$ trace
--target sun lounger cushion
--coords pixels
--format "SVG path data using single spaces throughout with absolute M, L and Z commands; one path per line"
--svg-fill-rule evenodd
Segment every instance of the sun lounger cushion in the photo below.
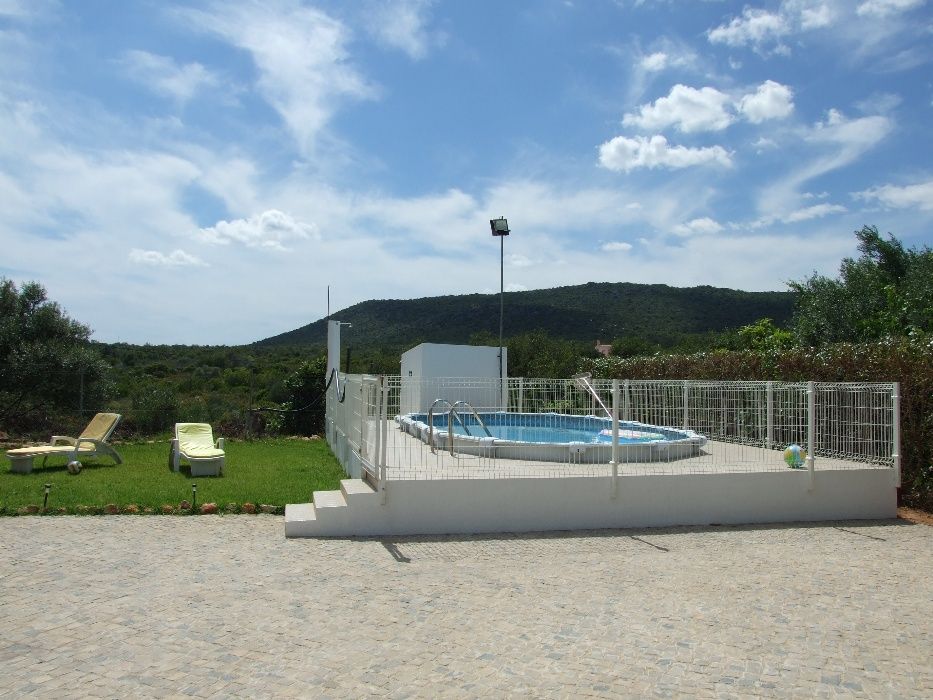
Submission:
M 207 424 L 189 423 L 177 425 L 177 432 L 181 453 L 190 459 L 208 459 L 224 457 L 225 451 L 216 447 L 214 443 L 211 426 Z

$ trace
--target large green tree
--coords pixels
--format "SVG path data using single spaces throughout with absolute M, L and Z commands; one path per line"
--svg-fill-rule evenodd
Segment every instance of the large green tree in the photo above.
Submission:
M 325 390 L 327 386 L 327 359 L 324 354 L 303 362 L 282 382 L 282 387 L 275 398 L 281 402 L 284 409 L 282 427 L 284 431 L 290 434 L 310 435 L 323 433 L 326 408 Z
M 933 251 L 928 247 L 907 249 L 891 233 L 884 239 L 875 227 L 866 226 L 857 232 L 859 258 L 845 258 L 841 263 L 839 276 L 835 279 L 816 274 L 801 282 L 791 282 L 789 286 L 798 294 L 793 324 L 797 341 L 806 346 L 817 346 L 838 342 L 866 342 L 886 337 L 913 336 L 933 332 Z
M 19 287 L 10 279 L 0 278 L 0 428 L 19 430 L 40 427 L 57 413 L 74 411 L 80 408 L 90 411 L 96 410 L 106 397 L 108 366 L 89 342 L 91 332 L 88 327 L 68 317 L 57 303 L 48 300 L 45 289 L 37 282 L 26 282 Z

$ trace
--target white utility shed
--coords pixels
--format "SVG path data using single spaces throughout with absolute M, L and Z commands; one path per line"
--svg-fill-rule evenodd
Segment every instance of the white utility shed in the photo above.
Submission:
M 480 378 L 486 379 L 499 377 L 499 347 L 423 343 L 403 353 L 401 357 L 401 413 L 426 413 L 437 398 L 451 402 L 467 401 L 478 410 L 502 410 L 506 403 L 504 397 L 506 382 L 502 383 L 502 389 L 490 394 L 489 383 L 470 383 L 470 379 Z M 507 348 L 502 347 L 502 380 L 507 379 Z

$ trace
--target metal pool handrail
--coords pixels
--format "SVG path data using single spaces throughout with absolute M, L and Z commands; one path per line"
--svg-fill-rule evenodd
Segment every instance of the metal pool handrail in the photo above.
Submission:
M 459 400 L 453 404 L 451 409 L 456 415 L 461 424 L 468 435 L 472 436 L 467 427 L 463 422 L 456 410 L 457 406 L 462 405 L 470 409 L 471 412 L 485 432 L 488 437 L 492 437 L 492 435 L 488 428 L 476 410 L 470 403 L 464 400 Z
M 456 409 L 457 406 L 462 404 L 470 409 L 488 436 L 491 437 L 491 433 L 472 405 L 462 399 L 453 404 L 447 400 L 442 398 L 437 398 L 432 404 L 429 410 L 428 415 L 429 442 L 432 454 L 436 454 L 436 447 L 433 439 L 434 435 L 434 428 L 433 421 L 434 409 L 438 404 L 443 403 L 449 407 L 448 416 L 448 429 L 449 451 L 452 457 L 455 455 L 454 446 L 454 438 L 453 423 L 454 417 L 460 423 L 467 435 L 471 435 L 467 427 Z
M 580 388 L 590 393 L 609 418 L 612 418 L 612 414 L 600 398 L 598 394 L 589 381 L 592 376 L 588 371 L 583 373 L 575 374 L 572 378 L 575 384 Z
M 434 409 L 439 403 L 445 403 L 449 407 L 448 418 L 448 435 L 452 435 L 452 416 L 454 415 L 453 406 L 447 399 L 439 398 L 432 403 L 428 413 L 428 420 L 429 442 L 432 454 L 436 454 L 436 447 L 433 439 L 434 433 L 433 419 Z M 451 445 L 450 450 L 453 455 L 453 441 L 451 437 Z

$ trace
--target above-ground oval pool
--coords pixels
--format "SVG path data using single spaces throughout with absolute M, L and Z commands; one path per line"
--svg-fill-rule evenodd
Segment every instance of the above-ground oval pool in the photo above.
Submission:
M 454 453 L 501 458 L 556 462 L 607 463 L 611 460 L 612 422 L 607 418 L 550 413 L 511 413 L 505 412 L 457 413 L 452 422 L 452 437 L 450 413 L 433 413 L 431 427 L 426 413 L 412 413 L 395 417 L 400 429 L 441 450 L 449 451 L 453 440 Z M 697 455 L 707 441 L 705 437 L 689 430 L 662 427 L 631 421 L 619 421 L 619 462 L 639 462 L 668 461 Z M 490 435 L 481 426 L 475 415 L 482 419 Z

